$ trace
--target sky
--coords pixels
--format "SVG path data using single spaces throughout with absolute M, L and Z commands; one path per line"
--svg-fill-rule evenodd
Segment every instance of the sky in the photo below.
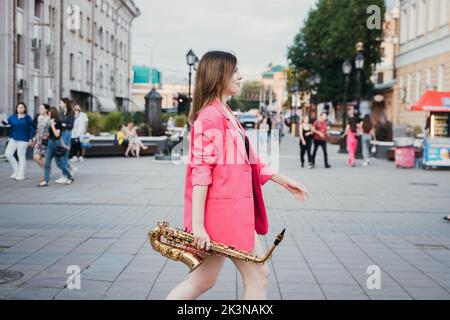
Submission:
M 292 43 L 311 7 L 315 4 L 316 0 L 172 0 L 134 0 L 141 11 L 141 16 L 136 19 L 133 24 L 133 39 L 132 54 L 133 64 L 153 66 L 163 72 L 163 83 L 187 83 L 188 69 L 186 62 L 186 54 L 191 48 L 199 58 L 209 50 L 224 50 L 233 52 L 237 55 L 239 62 L 239 68 L 245 79 L 251 80 L 260 78 L 262 73 L 269 63 L 287 65 L 287 49 Z

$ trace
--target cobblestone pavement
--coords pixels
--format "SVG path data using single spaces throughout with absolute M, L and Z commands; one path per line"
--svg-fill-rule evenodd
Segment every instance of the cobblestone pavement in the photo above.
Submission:
M 392 162 L 375 159 L 370 167 L 345 167 L 345 155 L 338 155 L 336 146 L 330 147 L 332 169 L 324 169 L 320 156 L 315 170 L 300 169 L 297 140 L 287 135 L 281 146 L 280 171 L 305 184 L 311 193 L 311 199 L 302 205 L 280 186 L 270 182 L 264 188 L 270 224 L 269 234 L 261 238 L 265 247 L 270 246 L 277 233 L 286 227 L 287 235 L 270 262 L 269 299 L 450 299 L 450 224 L 441 218 L 450 213 L 450 171 L 423 171 L 419 169 L 396 169 Z M 75 183 L 71 186 L 52 185 L 44 189 L 36 188 L 40 171 L 34 163 L 28 162 L 28 179 L 20 182 L 10 180 L 10 165 L 0 161 L 0 269 L 21 272 L 24 276 L 14 281 L 0 284 L 0 299 L 164 299 L 169 291 L 187 276 L 187 270 L 183 264 L 165 259 L 150 248 L 146 233 L 160 220 L 169 220 L 175 226 L 182 226 L 184 177 L 185 167 L 148 158 L 134 159 L 89 159 L 79 165 Z M 242 297 L 243 286 L 240 276 L 228 260 L 216 285 L 200 299 L 238 299 Z M 74 264 L 81 268 L 81 290 L 66 289 L 67 267 Z M 380 267 L 381 289 L 369 289 L 367 268 L 373 265 Z

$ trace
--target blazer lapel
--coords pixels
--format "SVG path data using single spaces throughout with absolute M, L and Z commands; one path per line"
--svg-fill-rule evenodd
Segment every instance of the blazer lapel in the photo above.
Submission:
M 250 163 L 245 148 L 245 143 L 242 138 L 239 132 L 238 132 L 228 114 L 222 108 L 219 101 L 216 98 L 212 103 L 221 113 L 226 119 L 226 126 L 227 132 L 224 133 L 227 135 L 231 135 L 233 142 L 235 147 L 241 155 L 241 156 L 245 161 L 246 163 Z M 247 134 L 237 119 L 236 118 L 236 122 L 243 132 L 245 136 L 248 138 Z M 232 110 L 227 106 L 226 107 L 232 115 Z

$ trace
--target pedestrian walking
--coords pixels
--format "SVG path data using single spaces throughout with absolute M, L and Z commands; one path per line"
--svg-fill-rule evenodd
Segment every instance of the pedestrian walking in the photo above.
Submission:
M 226 102 L 228 97 L 240 92 L 242 77 L 237 67 L 237 58 L 228 52 L 215 51 L 206 53 L 199 63 L 197 72 L 193 106 L 190 111 L 189 120 L 191 127 L 191 143 L 189 159 L 186 172 L 184 220 L 185 229 L 193 234 L 195 244 L 198 250 L 209 250 L 213 241 L 260 256 L 264 254 L 261 243 L 257 234 L 267 234 L 268 224 L 261 189 L 262 185 L 271 180 L 285 187 L 299 200 L 305 200 L 308 194 L 306 190 L 295 182 L 266 165 L 257 155 L 250 143 L 248 135 Z M 224 256 L 202 254 L 204 258 L 203 263 L 195 270 L 190 273 L 187 278 L 169 293 L 167 300 L 189 299 L 195 299 L 214 285 L 225 262 Z M 244 283 L 243 299 L 266 299 L 269 270 L 267 265 L 256 265 L 237 259 L 231 259 L 241 275 Z M 227 144 L 227 138 L 231 133 L 240 141 L 233 139 L 235 143 Z M 236 163 L 232 160 L 237 154 L 242 156 Z
M 376 141 L 376 136 L 374 127 L 371 119 L 369 115 L 365 115 L 365 116 L 360 126 L 362 129 L 362 139 L 361 137 L 362 145 L 362 150 L 364 162 L 363 161 L 363 166 L 368 166 L 370 163 L 370 152 L 371 148 L 370 146 L 372 141 Z
M 312 168 L 313 161 L 311 152 L 314 135 L 313 133 L 313 129 L 310 123 L 309 116 L 305 115 L 303 118 L 299 128 L 300 138 L 299 145 L 300 143 L 300 155 L 301 165 L 304 169 L 305 159 L 305 153 L 307 156 L 308 163 L 310 168 Z
M 40 182 L 45 180 L 44 176 L 45 168 L 45 157 L 47 150 L 48 143 L 50 136 L 49 129 L 50 131 L 50 106 L 47 104 L 42 104 L 39 108 L 39 115 L 37 119 L 37 127 L 36 134 L 34 140 L 33 159 L 39 166 L 42 170 L 43 175 L 40 178 Z
M 319 120 L 317 120 L 313 123 L 314 143 L 314 148 L 311 168 L 315 167 L 317 153 L 318 147 L 322 148 L 323 153 L 324 157 L 325 168 L 331 168 L 328 159 L 327 147 L 328 133 L 327 135 L 328 121 L 327 123 L 328 116 L 326 112 L 322 112 Z
M 358 145 L 358 141 L 356 137 L 358 133 L 358 125 L 356 120 L 353 116 L 352 118 L 350 118 L 343 136 L 344 138 L 346 135 L 346 142 L 348 154 L 348 160 L 347 162 L 348 166 L 353 167 L 357 164 L 355 163 L 356 159 L 356 154 Z
M 7 118 L 8 119 L 2 121 L 2 124 L 10 127 L 10 130 L 8 144 L 6 148 L 5 155 L 13 169 L 13 173 L 10 178 L 20 181 L 25 180 L 26 164 L 26 154 L 28 146 L 32 145 L 35 130 L 33 124 L 33 119 L 27 113 L 27 107 L 25 103 L 18 103 L 15 109 L 15 113 Z M 17 150 L 18 162 L 14 155 Z
M 61 113 L 60 111 L 61 133 L 61 140 L 68 148 L 65 156 L 64 163 L 68 163 L 69 170 L 72 170 L 71 177 L 76 170 L 76 168 L 72 167 L 69 162 L 69 158 L 71 145 L 72 132 L 74 124 L 75 118 L 71 102 L 69 98 L 63 98 L 60 102 L 60 107 Z M 54 181 L 59 184 L 67 184 L 67 177 L 63 175 L 58 180 Z
M 61 169 L 63 176 L 64 180 L 59 184 L 71 185 L 74 181 L 73 176 L 69 168 L 69 167 L 66 155 L 69 148 L 69 146 L 65 144 L 64 140 L 62 138 L 63 128 L 59 113 L 56 108 L 52 107 L 50 110 L 50 115 L 51 119 L 50 121 L 49 140 L 47 150 L 45 157 L 45 167 L 44 180 L 37 186 L 42 187 L 46 187 L 49 185 L 51 164 L 53 157 L 57 165 Z
M 86 114 L 81 111 L 81 107 L 78 105 L 74 105 L 74 119 L 75 117 L 72 133 L 71 144 L 73 151 L 74 155 L 72 159 L 73 162 L 78 161 L 83 162 L 86 150 L 82 146 L 81 141 L 86 134 L 89 120 Z

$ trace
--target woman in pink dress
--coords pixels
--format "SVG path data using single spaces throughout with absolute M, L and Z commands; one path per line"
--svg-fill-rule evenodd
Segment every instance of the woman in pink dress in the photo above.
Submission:
M 346 130 L 344 134 L 347 137 L 346 140 L 348 155 L 348 164 L 350 167 L 354 167 L 355 165 L 356 158 L 356 154 L 358 143 L 356 136 L 358 133 L 358 126 L 356 121 L 355 118 L 351 118 L 348 123 L 346 127 Z
M 275 171 L 262 161 L 251 145 L 247 134 L 226 102 L 229 97 L 238 93 L 241 88 L 242 78 L 237 66 L 237 58 L 231 53 L 219 51 L 205 53 L 199 64 L 196 79 L 193 106 L 190 111 L 188 121 L 191 126 L 189 155 L 186 170 L 184 214 L 184 228 L 194 235 L 196 247 L 200 250 L 209 250 L 213 241 L 260 256 L 264 254 L 258 235 L 265 235 L 268 231 L 268 222 L 261 187 L 270 180 L 279 184 L 288 190 L 300 201 L 305 201 L 309 193 L 300 184 Z M 205 255 L 205 261 L 181 283 L 169 293 L 167 300 L 188 300 L 195 299 L 214 286 L 225 260 L 225 256 Z M 269 269 L 266 264 L 262 266 L 252 264 L 236 259 L 231 259 L 241 275 L 244 283 L 244 299 L 266 299 Z

